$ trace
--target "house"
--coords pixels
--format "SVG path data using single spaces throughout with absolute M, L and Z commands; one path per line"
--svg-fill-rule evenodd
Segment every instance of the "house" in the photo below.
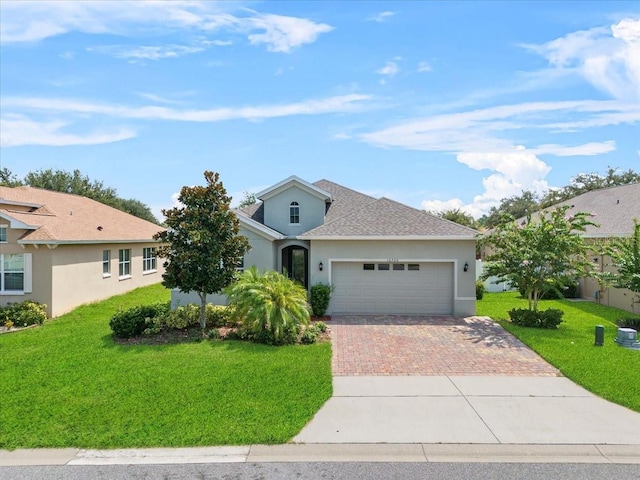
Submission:
M 81 304 L 99 300 L 162 280 L 162 263 L 156 259 L 156 243 L 152 238 L 162 227 L 85 197 L 24 186 L 12 188 L 0 186 L 0 306 L 31 299 L 47 305 L 47 314 L 52 317 L 62 314 Z
M 594 245 L 592 260 L 597 270 L 604 271 L 610 270 L 609 259 L 601 255 L 599 245 L 613 238 L 628 237 L 632 235 L 634 227 L 633 219 L 640 221 L 640 183 L 635 183 L 589 191 L 559 204 L 558 206 L 570 205 L 567 215 L 578 212 L 589 212 L 595 215 L 593 221 L 599 226 L 588 226 L 582 237 Z M 590 299 L 602 304 L 615 307 L 629 311 L 633 311 L 632 304 L 635 294 L 629 290 L 612 288 L 603 289 L 596 279 L 588 277 L 580 279 L 580 297 Z
M 284 272 L 307 289 L 318 283 L 330 283 L 334 288 L 328 313 L 379 314 L 450 314 L 465 316 L 475 314 L 475 265 L 476 231 L 386 198 L 375 198 L 326 180 L 310 183 L 294 175 L 256 194 L 259 203 L 235 211 L 240 224 L 240 233 L 249 239 L 251 249 L 244 257 L 243 265 Z M 172 305 L 198 302 L 196 294 L 173 291 Z M 217 297 L 213 301 L 221 303 L 225 298 Z
M 596 271 L 610 271 L 609 259 L 601 254 L 602 244 L 613 238 L 628 237 L 632 235 L 634 226 L 633 218 L 640 220 L 640 183 L 593 190 L 559 203 L 549 208 L 555 208 L 568 205 L 567 216 L 580 212 L 588 212 L 595 216 L 591 219 L 596 225 L 587 227 L 582 235 L 588 243 L 593 245 L 591 256 Z M 591 300 L 595 302 L 633 312 L 632 302 L 636 294 L 626 289 L 605 288 L 595 278 L 589 277 L 579 279 L 579 293 L 582 298 Z M 494 283 L 495 279 L 491 278 L 484 282 L 488 291 L 499 291 L 515 289 L 507 283 Z M 482 266 L 481 260 L 476 271 L 481 272 Z M 525 221 L 524 217 L 515 222 Z M 532 217 L 540 215 L 536 213 Z

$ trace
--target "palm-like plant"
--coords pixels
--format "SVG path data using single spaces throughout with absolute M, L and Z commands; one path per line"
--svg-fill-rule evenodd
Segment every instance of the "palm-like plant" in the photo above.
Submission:
M 226 288 L 225 292 L 229 299 L 230 303 L 241 320 L 244 328 L 252 332 L 259 338 L 266 331 L 270 331 L 276 344 L 280 343 L 288 331 L 297 330 L 301 324 L 308 325 L 310 317 L 310 308 L 307 301 L 307 293 L 305 289 L 288 278 L 274 271 L 260 272 L 253 266 L 243 272 L 239 279 Z

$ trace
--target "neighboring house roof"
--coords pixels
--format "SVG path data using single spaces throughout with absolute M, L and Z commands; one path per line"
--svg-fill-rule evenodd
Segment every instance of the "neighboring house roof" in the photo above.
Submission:
M 572 206 L 566 211 L 569 216 L 578 212 L 586 212 L 596 214 L 591 220 L 599 226 L 587 226 L 584 236 L 588 238 L 601 238 L 631 236 L 633 229 L 633 218 L 640 220 L 640 183 L 625 185 L 593 190 L 553 206 L 551 208 L 568 205 Z
M 478 232 L 474 230 L 416 209 L 386 198 L 377 199 L 324 179 L 311 184 L 329 195 L 332 201 L 327 207 L 324 224 L 297 236 L 303 239 L 329 239 L 333 238 L 350 239 L 369 239 L 373 238 L 396 239 L 425 239 L 429 238 L 474 239 Z M 246 207 L 239 211 L 241 220 L 244 215 L 259 223 L 264 223 L 263 202 Z M 282 187 L 284 182 L 277 184 Z
M 119 242 L 117 243 L 150 241 L 154 235 L 163 229 L 159 226 L 86 197 L 25 186 L 10 188 L 0 186 L 0 216 L 8 220 L 14 228 L 23 228 L 28 231 L 17 241 L 21 244 L 97 243 Z

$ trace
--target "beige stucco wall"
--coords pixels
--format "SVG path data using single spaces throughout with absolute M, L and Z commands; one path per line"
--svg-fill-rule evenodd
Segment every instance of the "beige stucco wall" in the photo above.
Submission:
M 454 280 L 455 284 L 454 301 L 454 314 L 461 316 L 475 315 L 475 239 L 460 241 L 445 241 L 441 240 L 425 241 L 404 241 L 356 240 L 352 241 L 342 240 L 320 241 L 312 241 L 310 251 L 310 286 L 319 283 L 330 283 L 331 263 L 335 261 L 346 260 L 360 261 L 365 260 L 376 260 L 404 262 L 413 261 L 451 261 L 454 265 Z M 466 262 L 469 266 L 468 271 L 464 272 L 463 267 Z M 319 270 L 319 262 L 323 262 L 323 271 Z
M 75 245 L 61 245 L 52 251 L 52 304 L 50 308 L 52 316 L 57 316 L 70 310 L 79 305 L 108 298 L 114 295 L 121 294 L 139 287 L 161 282 L 163 270 L 162 259 L 157 259 L 157 268 L 155 272 L 143 273 L 143 266 L 142 255 L 144 247 L 158 247 L 155 242 L 147 243 L 121 244 Z M 118 278 L 118 267 L 119 249 L 131 249 L 131 276 L 125 279 Z M 111 276 L 103 276 L 102 253 L 107 249 L 111 251 Z

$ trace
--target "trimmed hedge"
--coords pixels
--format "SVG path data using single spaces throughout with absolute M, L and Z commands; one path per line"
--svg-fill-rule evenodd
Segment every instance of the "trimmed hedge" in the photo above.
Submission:
M 512 323 L 519 326 L 528 327 L 548 329 L 557 328 L 562 321 L 563 311 L 558 309 L 549 309 L 542 311 L 536 311 L 523 308 L 516 309 L 514 308 L 508 312 Z

